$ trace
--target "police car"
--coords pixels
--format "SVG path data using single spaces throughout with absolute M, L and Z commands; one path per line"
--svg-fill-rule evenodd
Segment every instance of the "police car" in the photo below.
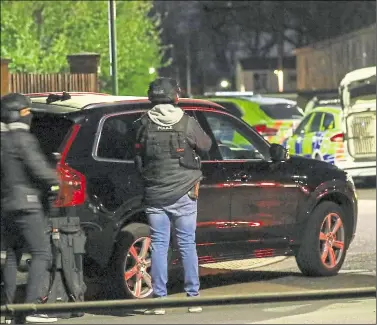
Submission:
M 292 135 L 293 130 L 300 122 L 304 115 L 303 110 L 297 106 L 296 102 L 289 99 L 257 96 L 250 96 L 244 95 L 244 97 L 233 98 L 219 97 L 206 98 L 223 106 L 234 115 L 240 118 L 250 125 L 268 141 L 271 143 L 276 143 L 281 144 L 286 137 Z
M 307 114 L 298 126 L 291 137 L 284 140 L 283 144 L 288 150 L 290 154 L 297 155 L 324 161 L 335 165 L 337 161 L 344 160 L 344 146 L 341 117 L 342 111 L 340 105 L 327 105 L 329 106 L 316 107 L 311 113 Z

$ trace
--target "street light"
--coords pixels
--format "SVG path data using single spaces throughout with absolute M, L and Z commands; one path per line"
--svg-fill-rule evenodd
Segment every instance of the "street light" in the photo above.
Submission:
M 274 70 L 274 74 L 277 75 L 278 81 L 278 86 L 279 92 L 283 92 L 284 86 L 284 75 L 282 70 Z
M 224 89 L 229 87 L 229 82 L 226 80 L 222 80 L 220 83 L 221 88 L 225 88 Z
M 116 30 L 116 9 L 114 0 L 108 0 L 108 15 L 109 31 L 110 65 L 110 73 L 112 81 L 112 95 L 118 95 L 118 90 L 117 67 L 117 61 Z

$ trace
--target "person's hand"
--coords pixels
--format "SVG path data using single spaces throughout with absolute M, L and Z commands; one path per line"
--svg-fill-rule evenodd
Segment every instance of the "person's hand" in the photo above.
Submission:
M 48 196 L 49 201 L 55 201 L 59 193 L 60 187 L 59 185 L 54 185 L 50 187 L 47 194 Z

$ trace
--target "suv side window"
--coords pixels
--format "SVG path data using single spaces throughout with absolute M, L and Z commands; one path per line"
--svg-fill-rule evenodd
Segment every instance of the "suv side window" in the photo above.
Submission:
M 135 131 L 133 128 L 133 122 L 142 115 L 139 113 L 129 113 L 127 114 L 123 113 L 121 114 L 113 115 L 106 118 L 100 124 L 100 136 L 95 153 L 95 157 L 107 159 L 127 161 L 134 159 Z
M 315 113 L 315 115 L 311 122 L 309 132 L 316 132 L 320 131 L 321 124 L 323 113 Z
M 325 113 L 325 117 L 324 117 L 322 125 L 322 131 L 331 130 L 335 128 L 335 124 L 334 115 L 329 113 Z
M 310 114 L 303 119 L 294 132 L 294 135 L 301 135 L 305 133 L 306 127 L 308 123 L 313 115 L 314 114 Z
M 209 129 L 211 133 L 209 135 L 214 140 L 213 147 L 216 146 L 220 153 L 221 160 L 254 159 L 264 159 L 268 151 L 268 146 L 264 139 L 255 133 L 251 128 L 249 129 L 246 125 L 229 115 L 218 112 L 201 111 L 196 113 L 202 115 L 207 125 L 204 129 Z

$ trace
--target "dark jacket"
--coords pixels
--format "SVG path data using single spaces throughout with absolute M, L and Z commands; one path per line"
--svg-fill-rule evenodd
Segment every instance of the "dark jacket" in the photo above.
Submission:
M 156 106 L 136 122 L 138 131 L 137 130 L 136 142 L 143 146 L 140 154 L 136 155 L 135 161 L 144 181 L 144 203 L 148 206 L 164 206 L 172 204 L 181 197 L 188 193 L 191 188 L 202 178 L 202 174 L 199 163 L 197 168 L 185 166 L 179 156 L 171 153 L 171 141 L 179 143 L 179 140 L 171 140 L 183 134 L 184 140 L 180 146 L 186 146 L 185 151 L 188 155 L 192 154 L 194 158 L 210 150 L 212 142 L 208 135 L 204 132 L 198 123 L 194 118 L 188 116 L 178 107 L 166 104 L 161 104 Z M 146 152 L 150 150 L 149 146 L 156 146 L 160 156 L 154 160 Z M 142 141 L 145 136 L 150 138 L 159 137 L 158 144 L 152 141 Z M 167 131 L 162 131 L 163 135 L 159 136 L 158 132 L 155 131 L 160 128 Z M 152 125 L 148 129 L 148 123 Z
M 1 123 L 1 205 L 2 211 L 12 211 L 42 209 L 40 196 L 43 192 L 47 192 L 51 187 L 59 184 L 56 171 L 49 166 L 47 161 L 39 146 L 38 140 L 30 132 L 27 124 L 17 122 L 8 124 Z

